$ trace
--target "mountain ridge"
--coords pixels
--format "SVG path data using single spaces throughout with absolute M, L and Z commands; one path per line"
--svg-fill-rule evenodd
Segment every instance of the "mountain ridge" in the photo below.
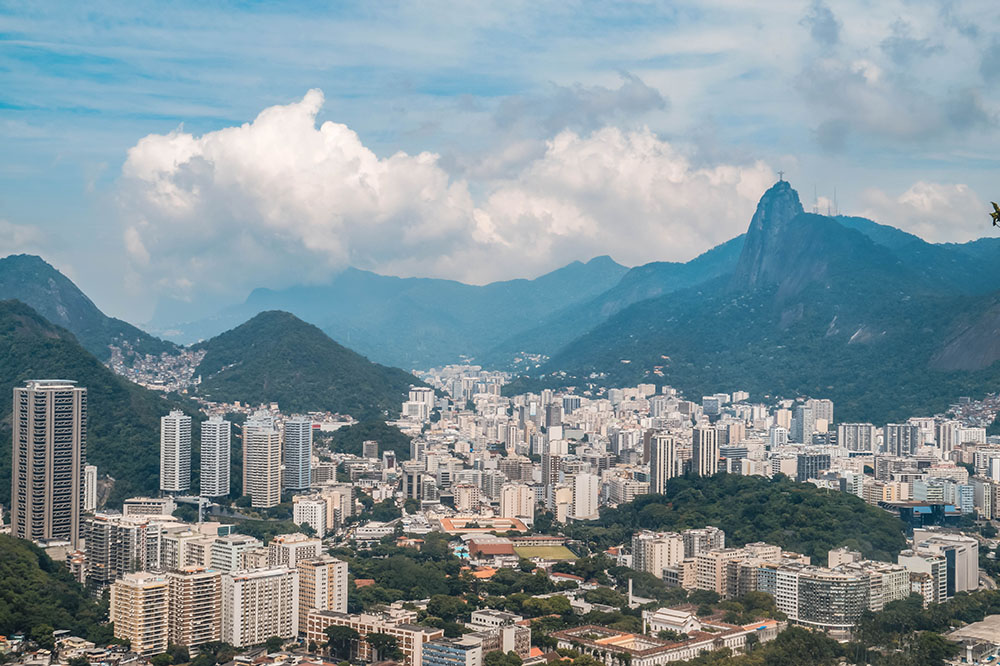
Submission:
M 129 344 L 137 354 L 157 354 L 176 351 L 176 345 L 161 340 L 124 321 L 105 315 L 82 290 L 58 270 L 36 255 L 16 254 L 0 259 L 0 299 L 16 299 L 28 305 L 53 324 L 71 331 L 83 347 L 105 362 L 111 355 L 110 344 Z
M 410 385 L 425 386 L 422 381 L 404 371 L 374 363 L 331 339 L 318 328 L 284 311 L 264 311 L 237 327 L 192 347 L 206 352 L 196 371 L 203 379 L 194 389 L 198 395 L 209 400 L 231 402 L 237 400 L 253 404 L 277 402 L 282 410 L 290 412 L 331 411 L 363 418 L 396 414 L 407 397 Z
M 1000 379 L 1000 345 L 992 345 L 989 333 L 1000 327 L 1000 282 L 991 284 L 989 276 L 973 287 L 957 288 L 949 267 L 959 249 L 906 240 L 899 234 L 883 234 L 895 249 L 872 240 L 880 230 L 870 225 L 863 230 L 829 217 L 799 211 L 793 189 L 782 181 L 765 194 L 750 224 L 740 260 L 732 274 L 674 294 L 635 303 L 566 345 L 530 379 L 515 383 L 507 391 L 516 391 L 549 382 L 587 387 L 602 381 L 606 387 L 643 381 L 671 384 L 692 396 L 740 387 L 755 394 L 832 397 L 845 418 L 868 420 L 909 417 L 916 411 L 943 411 L 951 398 L 976 392 L 987 393 Z M 941 259 L 927 265 L 918 258 L 935 255 Z M 763 200 L 777 195 L 779 202 Z

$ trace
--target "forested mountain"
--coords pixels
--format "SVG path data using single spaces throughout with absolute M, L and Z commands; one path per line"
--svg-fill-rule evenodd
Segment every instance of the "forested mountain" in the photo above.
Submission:
M 70 332 L 52 324 L 26 305 L 16 300 L 0 301 L 0 395 L 5 396 L 0 402 L 0 504 L 9 506 L 12 445 L 11 438 L 12 389 L 29 379 L 50 378 L 73 380 L 88 390 L 87 460 L 98 467 L 99 473 L 109 475 L 115 479 L 112 501 L 135 495 L 155 493 L 159 486 L 159 418 L 178 406 L 159 395 L 117 376 L 77 342 Z M 195 410 L 185 407 L 193 415 Z
M 714 526 L 724 529 L 728 546 L 764 541 L 811 557 L 814 563 L 824 563 L 828 550 L 846 545 L 869 558 L 890 561 L 906 546 L 902 522 L 896 517 L 850 494 L 821 489 L 811 484 L 794 482 L 783 476 L 772 478 L 720 474 L 713 477 L 680 477 L 669 481 L 663 495 L 646 495 L 614 508 L 603 509 L 599 520 L 575 523 L 567 528 L 573 537 L 591 541 L 599 548 L 626 542 L 634 532 L 641 529 L 671 531 Z
M 672 384 L 692 396 L 740 388 L 756 395 L 807 395 L 831 397 L 838 405 L 838 417 L 880 422 L 943 409 L 958 396 L 994 391 L 1000 377 L 1000 344 L 992 334 L 1000 320 L 1000 306 L 990 269 L 985 269 L 976 284 L 966 281 L 956 286 L 957 265 L 967 273 L 986 262 L 974 258 L 964 246 L 937 246 L 858 218 L 832 218 L 803 212 L 795 191 L 782 180 L 764 194 L 750 225 L 740 258 L 731 275 L 662 297 L 637 302 L 564 347 L 542 370 L 548 383 L 617 385 L 649 380 Z M 514 385 L 510 390 L 539 385 L 538 377 Z M 552 376 L 563 370 L 570 376 Z
M 71 331 L 82 346 L 104 362 L 110 357 L 110 345 L 122 346 L 126 342 L 135 352 L 156 354 L 175 351 L 176 345 L 156 338 L 124 321 L 106 316 L 71 280 L 37 256 L 21 254 L 0 259 L 0 299 L 16 299 L 28 305 L 52 323 Z
M 106 645 L 113 640 L 111 624 L 102 624 L 105 611 L 97 601 L 86 594 L 84 590 L 72 577 L 64 563 L 54 562 L 39 548 L 29 542 L 0 534 L 0 634 L 7 636 L 20 633 L 52 649 L 52 630 L 68 629 L 74 635 L 89 639 L 99 645 Z
M 616 285 L 591 300 L 561 308 L 530 329 L 516 333 L 485 354 L 484 361 L 502 366 L 521 352 L 551 355 L 587 330 L 634 303 L 668 294 L 700 284 L 731 272 L 739 259 L 744 239 L 743 234 L 724 243 L 685 263 L 671 262 L 653 262 L 630 269 Z
M 352 415 L 358 418 L 389 414 L 396 417 L 411 385 L 425 385 L 419 379 L 404 371 L 370 362 L 363 356 L 335 342 L 319 329 L 286 312 L 267 310 L 236 328 L 195 346 L 206 352 L 196 372 L 203 378 L 197 389 L 199 395 L 215 401 L 277 402 L 283 412 L 329 411 Z
M 455 362 L 463 356 L 478 356 L 514 333 L 534 326 L 557 310 L 594 297 L 614 286 L 628 270 L 608 257 L 598 257 L 586 263 L 576 262 L 532 280 L 520 279 L 475 286 L 449 280 L 384 276 L 354 268 L 345 270 L 326 285 L 290 287 L 282 290 L 256 289 L 245 302 L 209 319 L 171 327 L 176 340 L 189 342 L 215 335 L 267 310 L 284 310 L 322 329 L 325 333 L 373 360 L 408 369 Z

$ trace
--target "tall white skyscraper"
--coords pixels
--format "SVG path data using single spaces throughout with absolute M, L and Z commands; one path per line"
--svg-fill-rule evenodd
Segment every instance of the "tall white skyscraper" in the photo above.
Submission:
M 173 410 L 166 416 L 161 417 L 160 485 L 161 492 L 187 492 L 190 488 L 191 446 L 191 418 L 178 410 Z
M 291 490 L 306 490 L 310 488 L 311 484 L 312 420 L 307 417 L 297 416 L 286 421 L 284 425 L 284 488 Z
M 719 455 L 718 432 L 713 428 L 700 426 L 693 429 L 692 452 L 692 471 L 699 476 L 712 476 L 718 472 Z
M 95 512 L 97 505 L 97 467 L 93 465 L 85 465 L 84 470 L 84 493 L 83 510 L 87 512 Z
M 575 476 L 573 483 L 573 517 L 578 520 L 591 520 L 599 517 L 598 509 L 599 505 L 600 479 L 597 475 L 586 473 L 580 473 Z
M 253 508 L 267 508 L 275 506 L 280 503 L 281 487 L 281 436 L 276 430 L 258 427 L 249 420 L 243 430 L 243 494 L 250 497 Z
M 676 441 L 674 437 L 668 434 L 660 432 L 652 435 L 650 442 L 650 492 L 656 494 L 664 494 L 666 481 L 677 476 L 677 466 Z
M 204 497 L 217 497 L 229 495 L 230 489 L 231 423 L 218 416 L 214 416 L 202 423 L 201 432 L 201 450 L 200 495 Z
M 80 516 L 84 499 L 84 467 L 86 458 L 87 390 L 70 381 L 54 380 L 33 380 L 13 390 L 12 437 L 13 444 L 11 510 L 11 532 L 14 537 L 29 540 L 68 540 L 76 547 L 79 536 Z

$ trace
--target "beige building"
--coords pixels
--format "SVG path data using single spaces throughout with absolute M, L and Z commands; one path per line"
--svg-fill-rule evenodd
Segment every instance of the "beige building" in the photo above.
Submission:
M 657 577 L 662 579 L 664 575 L 664 569 L 675 566 L 684 559 L 685 552 L 683 535 L 676 533 L 660 533 L 644 531 L 634 534 L 632 541 L 632 568 L 650 573 Z
M 110 589 L 110 619 L 114 626 L 114 637 L 129 640 L 133 651 L 145 657 L 160 654 L 166 650 L 168 643 L 168 625 L 169 585 L 168 580 L 164 575 L 141 572 L 127 574 L 113 584 Z
M 523 521 L 529 523 L 533 521 L 535 505 L 535 492 L 529 485 L 516 483 L 503 485 L 500 494 L 500 517 L 527 519 Z
M 12 438 L 13 443 L 11 507 L 11 535 L 33 541 L 64 540 L 77 547 L 84 495 L 84 475 L 87 423 L 87 390 L 70 381 L 54 380 L 29 380 L 24 387 L 17 387 L 13 389 Z
M 262 427 L 255 421 L 248 421 L 243 428 L 243 493 L 251 498 L 252 508 L 270 508 L 280 503 L 281 487 L 281 434 L 272 428 Z
M 268 567 L 285 566 L 291 569 L 295 569 L 299 560 L 316 557 L 322 554 L 322 541 L 317 538 L 313 538 L 301 533 L 294 533 L 274 537 L 268 544 Z
M 166 574 L 169 586 L 169 600 L 168 605 L 169 629 L 168 634 L 170 643 L 192 647 L 215 641 L 221 640 L 222 617 L 222 573 L 217 570 L 200 567 L 187 567 Z
M 348 598 L 348 566 L 346 562 L 328 555 L 322 555 L 318 557 L 298 560 L 297 566 L 299 574 L 299 631 L 305 633 L 308 611 L 315 609 L 346 613 Z
M 306 640 L 321 644 L 327 640 L 324 630 L 330 626 L 348 626 L 357 631 L 361 638 L 357 646 L 358 653 L 356 657 L 363 662 L 371 662 L 374 656 L 370 647 L 364 639 L 369 634 L 384 633 L 396 638 L 398 645 L 404 656 L 403 663 L 407 666 L 421 666 L 423 662 L 423 648 L 426 643 L 443 638 L 443 630 L 411 624 L 382 615 L 352 615 L 322 610 L 314 610 L 309 612 L 307 617 Z
M 271 637 L 294 638 L 298 632 L 298 571 L 285 566 L 251 571 L 229 573 L 222 576 L 222 640 L 236 647 L 243 647 L 261 644 Z
M 479 487 L 472 484 L 455 484 L 453 487 L 455 507 L 459 512 L 477 512 L 481 499 L 481 491 Z
M 697 574 L 697 585 L 698 589 L 714 591 L 723 597 L 727 597 L 728 570 L 727 563 L 735 561 L 744 561 L 750 558 L 750 553 L 743 549 L 737 548 L 730 548 L 726 549 L 718 549 L 698 554 L 696 558 Z

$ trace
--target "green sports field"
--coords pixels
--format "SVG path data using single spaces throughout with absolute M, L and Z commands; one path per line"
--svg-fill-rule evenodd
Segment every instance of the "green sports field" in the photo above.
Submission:
M 578 558 L 567 548 L 561 545 L 559 546 L 518 546 L 514 548 L 516 554 L 520 557 L 528 559 L 535 558 L 539 558 L 551 560 L 574 560 Z

